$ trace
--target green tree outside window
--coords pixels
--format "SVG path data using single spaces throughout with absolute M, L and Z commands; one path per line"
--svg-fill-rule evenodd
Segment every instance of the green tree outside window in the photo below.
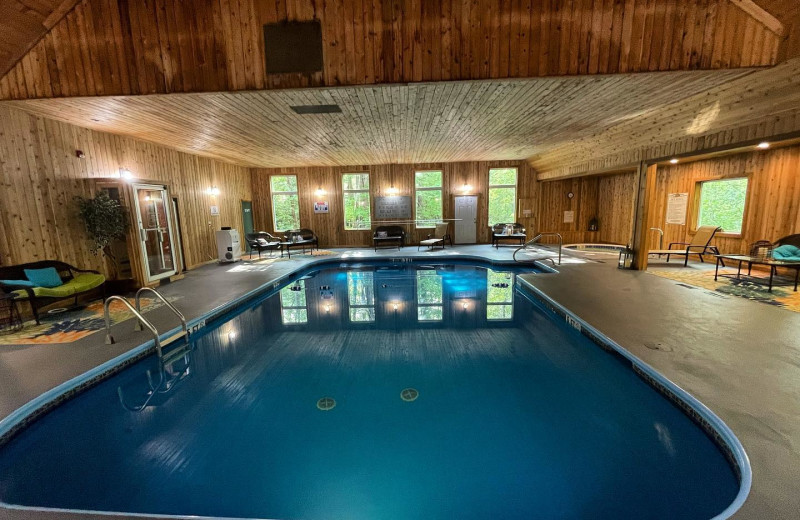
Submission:
M 283 176 L 270 176 L 270 184 L 272 199 L 273 219 L 274 231 L 279 232 L 300 228 L 299 201 L 297 186 L 297 177 L 294 175 L 285 175 Z
M 748 178 L 737 178 L 702 182 L 700 188 L 700 199 L 698 217 L 698 226 L 711 225 L 721 227 L 725 233 L 741 233 L 748 183 Z
M 443 219 L 442 189 L 442 171 L 420 171 L 415 173 L 416 225 L 417 228 L 431 228 L 435 227 L 436 223 Z
M 371 228 L 371 216 L 369 186 L 369 173 L 356 173 L 354 174 L 343 174 L 342 180 L 343 188 L 344 225 L 346 230 L 365 230 Z
M 489 172 L 488 215 L 488 225 L 492 226 L 499 223 L 512 223 L 516 221 L 516 202 L 517 172 L 517 168 L 491 168 Z

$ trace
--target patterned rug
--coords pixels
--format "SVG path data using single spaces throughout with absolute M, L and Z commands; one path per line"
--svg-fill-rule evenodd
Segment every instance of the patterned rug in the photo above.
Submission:
M 26 321 L 22 330 L 7 332 L 0 332 L 0 345 L 52 344 L 73 342 L 105 329 L 103 301 L 94 301 L 85 307 L 69 310 L 55 314 L 42 313 L 41 324 L 37 325 L 34 320 Z M 128 310 L 121 302 L 113 301 L 110 307 L 110 317 L 112 325 L 131 318 L 132 314 Z M 141 302 L 143 311 L 147 312 L 163 305 L 158 300 L 142 297 Z M 171 302 L 181 299 L 180 297 L 171 297 L 167 299 Z M 130 302 L 134 304 L 133 298 L 128 298 Z
M 740 279 L 735 278 L 737 270 L 730 268 L 720 268 L 718 281 L 714 281 L 714 270 L 687 268 L 652 268 L 647 269 L 647 273 L 690 285 L 695 286 L 726 295 L 735 296 L 771 305 L 778 306 L 796 312 L 800 312 L 800 292 L 793 292 L 793 276 L 791 285 L 774 285 L 771 293 L 766 284 L 756 283 L 753 279 L 766 282 L 769 276 L 768 272 L 754 271 L 750 277 L 744 276 Z M 785 276 L 776 282 L 781 283 L 788 282 Z M 723 277 L 722 274 L 735 275 Z

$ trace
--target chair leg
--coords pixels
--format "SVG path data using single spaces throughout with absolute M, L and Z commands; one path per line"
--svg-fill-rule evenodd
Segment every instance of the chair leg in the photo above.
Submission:
M 40 320 L 38 310 L 33 300 L 29 300 L 30 302 L 31 309 L 37 325 L 40 325 Z

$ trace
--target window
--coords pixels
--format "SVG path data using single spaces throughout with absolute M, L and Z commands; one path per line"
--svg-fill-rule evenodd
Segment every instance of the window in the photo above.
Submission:
M 285 325 L 298 324 L 304 324 L 308 322 L 305 286 L 304 280 L 299 280 L 280 290 L 280 298 L 282 317 L 282 323 Z
M 350 322 L 375 322 L 374 272 L 347 272 L 347 281 Z
M 443 317 L 443 297 L 442 278 L 436 271 L 430 270 L 417 271 L 416 277 L 417 281 L 417 301 L 418 321 L 442 321 Z
M 371 220 L 369 186 L 369 173 L 347 173 L 342 176 L 343 189 L 344 225 L 346 230 L 367 230 L 371 228 Z
M 489 172 L 488 213 L 488 225 L 492 226 L 499 223 L 512 223 L 516 221 L 516 202 L 517 168 L 491 168 Z
M 510 273 L 497 272 L 492 270 L 487 270 L 487 320 L 491 321 L 510 320 L 513 318 L 513 305 L 514 275 Z
M 442 171 L 420 171 L 415 173 L 416 217 L 416 228 L 433 228 L 437 222 L 441 221 L 443 217 L 442 192 Z
M 721 180 L 707 181 L 699 183 L 699 190 L 700 194 L 697 218 L 697 226 L 710 225 L 721 227 L 724 233 L 741 234 L 748 183 L 747 177 Z
M 277 232 L 300 228 L 299 203 L 297 185 L 297 177 L 294 175 L 285 175 L 283 176 L 270 176 L 270 183 L 272 200 L 273 220 L 274 230 Z

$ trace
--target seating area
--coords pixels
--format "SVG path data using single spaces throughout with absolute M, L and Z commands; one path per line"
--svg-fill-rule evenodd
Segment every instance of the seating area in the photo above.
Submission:
M 448 231 L 449 225 L 448 223 L 441 223 L 436 224 L 434 233 L 427 235 L 426 239 L 419 241 L 418 251 L 422 247 L 426 247 L 430 250 L 437 248 L 444 249 L 447 242 L 449 242 L 451 247 L 453 246 L 452 238 Z
M 374 250 L 377 251 L 379 247 L 397 247 L 398 250 L 405 246 L 406 235 L 405 231 L 401 226 L 393 225 L 380 225 L 382 226 L 377 226 L 373 235 L 373 242 Z
M 507 241 L 519 246 L 523 245 L 527 239 L 526 230 L 522 224 L 518 223 L 498 223 L 491 227 L 491 233 L 492 245 L 495 247 L 499 247 L 501 241 Z
M 258 257 L 260 260 L 262 251 L 269 251 L 271 258 L 273 251 L 280 251 L 281 247 L 281 240 L 266 232 L 262 231 L 255 233 L 249 233 L 245 235 L 246 240 L 250 251 L 251 258 L 253 250 L 258 253 Z

